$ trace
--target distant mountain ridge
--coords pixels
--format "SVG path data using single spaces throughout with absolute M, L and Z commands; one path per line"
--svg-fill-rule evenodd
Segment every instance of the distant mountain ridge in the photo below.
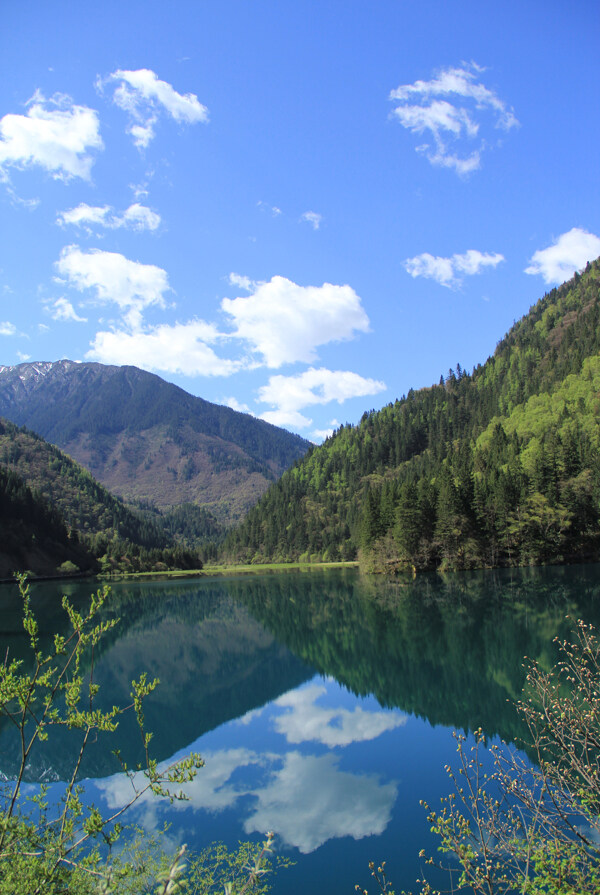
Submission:
M 152 374 L 131 366 L 113 366 L 62 360 L 54 362 L 30 362 L 13 366 L 0 366 L 0 415 L 19 425 L 28 427 L 72 456 L 110 490 L 127 501 L 148 501 L 165 510 L 188 502 L 209 509 L 221 523 L 229 524 L 241 518 L 273 481 L 309 448 L 307 440 L 258 419 L 196 397 Z

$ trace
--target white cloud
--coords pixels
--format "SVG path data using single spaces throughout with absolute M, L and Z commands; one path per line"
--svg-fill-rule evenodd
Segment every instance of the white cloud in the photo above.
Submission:
M 88 224 L 98 224 L 103 226 L 107 226 L 107 219 L 112 210 L 110 206 L 90 206 L 82 202 L 80 205 L 57 215 L 57 222 L 62 225 L 71 224 L 76 226 L 80 226 Z
M 385 382 L 365 378 L 351 371 L 334 371 L 323 368 L 310 368 L 302 373 L 292 376 L 272 375 L 267 384 L 259 389 L 259 401 L 276 406 L 275 410 L 261 414 L 261 418 L 278 425 L 286 425 L 298 428 L 304 428 L 311 424 L 311 420 L 299 413 L 302 409 L 312 405 L 323 405 L 335 400 L 341 404 L 347 399 L 377 394 L 386 389 Z
M 320 443 L 324 441 L 332 435 L 335 430 L 331 427 L 325 429 L 317 429 L 313 430 L 310 434 L 310 440 L 316 443 Z
M 71 302 L 62 296 L 52 304 L 52 309 L 50 313 L 53 319 L 59 321 L 87 322 L 87 318 L 82 317 L 77 314 Z
M 24 353 L 20 351 L 16 351 L 19 361 L 23 363 L 28 361 L 31 359 L 31 355 L 29 354 Z
M 386 731 L 394 729 L 405 724 L 407 719 L 405 715 L 392 712 L 377 712 L 365 711 L 358 705 L 351 711 L 341 708 L 324 707 L 316 704 L 317 700 L 327 692 L 324 686 L 314 684 L 287 693 L 276 700 L 274 704 L 290 710 L 275 718 L 275 728 L 292 744 L 307 742 L 318 742 L 331 748 L 374 739 Z
M 487 115 L 491 116 L 493 128 L 507 132 L 519 124 L 514 113 L 495 93 L 478 80 L 484 69 L 473 63 L 462 67 L 443 69 L 430 81 L 418 80 L 412 84 L 401 85 L 390 93 L 390 99 L 398 103 L 392 114 L 404 128 L 418 135 L 429 133 L 433 139 L 433 144 L 428 143 L 418 146 L 417 150 L 424 153 L 432 165 L 452 168 L 459 174 L 465 175 L 480 167 L 482 150 L 490 143 L 489 136 L 482 132 L 484 125 L 487 132 L 488 124 Z M 453 152 L 453 145 L 458 145 L 461 153 Z
M 290 411 L 278 409 L 277 410 L 267 411 L 260 414 L 259 418 L 275 426 L 292 428 L 297 429 L 304 429 L 311 425 L 312 419 L 304 415 L 297 411 Z
M 111 206 L 92 206 L 82 203 L 78 206 L 57 215 L 57 222 L 63 226 L 69 224 L 80 227 L 84 227 L 89 230 L 89 225 L 96 225 L 111 229 L 126 228 L 138 231 L 147 230 L 153 231 L 157 229 L 161 221 L 160 215 L 153 211 L 148 207 L 136 202 L 131 205 L 122 213 L 116 213 Z
M 330 437 L 340 425 L 339 421 L 335 418 L 329 422 L 329 427 L 325 429 L 315 429 L 310 433 L 310 437 L 313 442 L 318 443 L 323 441 Z
M 240 288 L 251 293 L 257 284 L 248 277 L 231 272 L 228 276 L 228 283 L 233 286 Z
M 131 121 L 128 131 L 134 138 L 135 145 L 139 148 L 146 148 L 154 136 L 156 124 L 161 113 L 165 113 L 182 125 L 208 121 L 208 111 L 195 94 L 190 93 L 183 95 L 179 93 L 167 82 L 159 79 L 155 73 L 147 68 L 134 71 L 126 70 L 117 70 L 103 80 L 99 79 L 96 84 L 101 90 L 107 82 L 119 82 L 113 94 L 114 103 L 128 113 Z
M 72 287 L 82 291 L 93 290 L 95 303 L 104 304 L 114 303 L 119 306 L 128 325 L 135 330 L 141 325 L 142 311 L 153 304 L 164 308 L 164 293 L 169 289 L 168 278 L 164 270 L 154 265 L 149 265 L 130 260 L 121 254 L 94 249 L 83 253 L 76 244 L 64 248 L 56 265 L 58 272 Z
M 212 325 L 199 320 L 171 325 L 163 324 L 144 331 L 138 329 L 134 332 L 116 331 L 103 331 L 97 333 L 86 358 L 109 364 L 131 364 L 147 370 L 194 376 L 227 376 L 237 371 L 242 364 L 236 361 L 220 358 L 208 344 L 217 340 L 220 336 Z
M 75 105 L 70 97 L 56 93 L 49 101 L 38 91 L 29 102 L 26 115 L 7 114 L 0 121 L 0 173 L 7 177 L 7 170 L 10 166 L 21 169 L 36 165 L 41 166 L 56 179 L 68 180 L 74 177 L 89 180 L 93 159 L 89 151 L 103 149 L 103 144 L 99 132 L 99 122 L 97 112 L 84 106 Z
M 277 217 L 282 214 L 282 210 L 276 206 L 272 206 L 265 202 L 261 200 L 257 201 L 257 205 L 261 210 L 270 212 L 273 217 Z
M 0 180 L 4 181 L 7 193 L 13 205 L 19 206 L 31 211 L 35 210 L 40 204 L 40 199 L 38 198 L 25 199 L 17 195 L 17 194 L 8 181 L 8 176 L 4 173 L 3 175 L 1 164 L 0 167 Z
M 434 280 L 440 284 L 449 288 L 456 288 L 461 285 L 463 276 L 471 276 L 482 272 L 483 268 L 490 267 L 494 268 L 505 259 L 500 253 L 483 253 L 472 249 L 462 254 L 455 254 L 450 257 L 440 257 L 425 253 L 405 260 L 404 265 L 406 270 L 413 278 L 422 277 Z
M 142 183 L 140 184 L 130 184 L 129 186 L 133 193 L 135 199 L 137 200 L 147 198 L 149 194 L 149 191 L 147 187 L 147 183 Z
M 307 211 L 301 215 L 300 220 L 302 222 L 308 222 L 312 226 L 314 230 L 318 230 L 320 226 L 322 219 L 322 215 L 318 213 L 311 211 Z
M 316 357 L 316 348 L 326 343 L 351 339 L 357 331 L 368 332 L 369 321 L 358 296 L 350 286 L 339 286 L 326 283 L 320 287 L 300 286 L 281 276 L 275 276 L 269 282 L 254 284 L 254 292 L 248 297 L 224 298 L 220 306 L 232 319 L 237 328 L 234 335 L 249 342 L 253 350 L 261 354 L 268 367 L 277 368 L 286 363 L 313 361 Z
M 7 336 L 11 336 L 16 335 L 17 331 L 15 325 L 8 321 L 0 322 L 0 335 Z
M 239 412 L 250 413 L 252 412 L 247 404 L 239 402 L 237 398 L 231 396 L 221 399 L 220 403 L 230 408 Z M 249 720 L 252 713 L 248 713 L 243 719 L 239 719 L 241 723 L 247 723 L 244 719 L 248 718 Z
M 574 228 L 558 237 L 551 246 L 545 249 L 536 251 L 530 260 L 529 265 L 524 271 L 528 274 L 542 276 L 546 284 L 561 283 L 573 276 L 575 272 L 580 271 L 585 267 L 588 261 L 595 260 L 600 254 L 600 237 L 580 228 Z

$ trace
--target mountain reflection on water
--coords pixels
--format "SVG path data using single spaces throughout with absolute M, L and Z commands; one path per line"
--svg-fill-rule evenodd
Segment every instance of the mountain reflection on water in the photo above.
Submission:
M 365 579 L 352 569 L 284 573 L 173 582 L 116 583 L 103 616 L 121 618 L 95 657 L 94 678 L 100 685 L 101 707 L 129 703 L 130 681 L 144 670 L 162 682 L 146 703 L 147 728 L 153 731 L 153 755 L 163 762 L 192 750 L 200 751 L 207 764 L 185 791 L 189 801 L 172 804 L 149 796 L 138 803 L 130 820 L 151 831 L 169 822 L 173 839 L 199 849 L 219 838 L 229 843 L 275 830 L 280 848 L 302 858 L 277 880 L 277 895 L 304 891 L 351 892 L 356 881 L 368 884 L 367 861 L 388 859 L 397 889 L 413 886 L 420 872 L 418 851 L 429 843 L 428 826 L 419 799 L 434 805 L 449 788 L 443 765 L 454 760 L 455 746 L 448 728 L 483 728 L 487 735 L 518 742 L 524 734 L 512 704 L 523 687 L 525 654 L 549 668 L 556 656 L 553 637 L 566 637 L 578 616 L 597 625 L 600 617 L 600 566 L 571 567 L 423 576 L 394 582 Z M 112 741 L 101 738 L 90 747 L 83 772 L 87 794 L 104 812 L 121 806 L 131 795 L 130 783 L 117 770 Z M 58 728 L 27 770 L 28 781 L 65 779 L 79 747 L 78 737 Z M 27 639 L 21 631 L 15 587 L 0 589 L 0 648 L 13 657 L 26 656 Z M 59 599 L 65 584 L 35 584 L 32 601 L 47 635 L 66 629 Z M 130 767 L 142 758 L 139 733 L 130 717 L 122 717 L 117 743 Z M 0 772 L 9 777 L 16 771 L 17 745 L 7 724 L 0 725 Z M 89 596 L 89 584 L 68 582 L 70 600 L 81 606 Z
M 557 657 L 553 637 L 565 638 L 577 616 L 597 625 L 600 618 L 600 569 L 599 565 L 483 571 L 449 575 L 431 574 L 389 582 L 361 577 L 349 570 L 344 574 L 319 576 L 280 576 L 276 579 L 229 580 L 227 590 L 295 654 L 320 673 L 332 677 L 358 695 L 374 694 L 381 706 L 394 707 L 427 719 L 431 724 L 442 724 L 465 730 L 481 727 L 489 734 L 511 740 L 523 733 L 512 705 L 520 695 L 525 681 L 524 656 L 549 667 Z
M 596 624 L 600 613 L 600 569 L 597 565 L 421 576 L 390 582 L 363 578 L 352 569 L 168 582 L 116 583 L 102 617 L 119 617 L 119 624 L 106 637 L 95 657 L 94 679 L 100 686 L 100 708 L 130 703 L 130 681 L 144 671 L 162 682 L 146 704 L 147 729 L 153 731 L 153 753 L 160 761 L 181 750 L 207 732 L 280 696 L 318 673 L 333 678 L 358 696 L 374 695 L 382 707 L 397 708 L 436 723 L 466 730 L 482 727 L 488 735 L 514 741 L 524 734 L 512 705 L 525 683 L 524 655 L 548 667 L 555 659 L 554 636 L 565 637 L 578 615 Z M 59 595 L 66 590 L 77 605 L 87 600 L 90 582 L 34 584 L 31 595 L 44 634 L 67 631 Z M 77 748 L 77 739 L 59 728 L 38 761 L 28 769 L 28 780 L 44 775 L 64 780 Z M 27 640 L 21 629 L 16 587 L 1 589 L 2 613 L 0 648 L 12 657 L 27 656 Z M 118 766 L 103 737 L 89 748 L 83 774 L 98 777 L 115 772 Z M 139 734 L 130 716 L 122 717 L 118 744 L 128 765 L 142 759 Z M 14 775 L 16 751 L 9 728 L 0 726 L 0 772 Z

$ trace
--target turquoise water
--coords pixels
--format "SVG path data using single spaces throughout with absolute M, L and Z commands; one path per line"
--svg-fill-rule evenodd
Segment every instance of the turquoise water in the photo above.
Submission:
M 385 860 L 397 890 L 413 887 L 421 871 L 420 848 L 435 849 L 419 799 L 435 807 L 450 788 L 443 766 L 456 758 L 453 728 L 469 732 L 481 725 L 489 738 L 519 743 L 525 733 L 512 705 L 524 681 L 523 655 L 550 665 L 555 658 L 554 635 L 565 636 L 577 616 L 597 624 L 600 613 L 600 566 L 472 573 L 452 576 L 426 575 L 396 583 L 364 580 L 353 570 L 271 574 L 240 578 L 114 584 L 106 615 L 121 618 L 96 657 L 94 671 L 103 706 L 129 703 L 129 681 L 145 670 L 162 684 L 147 702 L 146 718 L 156 759 L 164 761 L 198 750 L 207 763 L 187 790 L 188 800 L 174 805 L 149 797 L 136 806 L 129 817 L 150 831 L 170 822 L 169 840 L 199 849 L 218 838 L 234 846 L 241 839 L 261 839 L 268 829 L 276 833 L 277 849 L 296 862 L 276 878 L 275 892 L 352 893 L 355 882 L 370 887 L 368 862 Z M 117 808 L 130 794 L 106 737 L 91 745 L 83 769 L 88 796 L 105 811 Z M 79 747 L 74 738 L 58 730 L 27 770 L 32 785 L 44 778 L 58 792 Z M 32 599 L 46 633 L 65 629 L 59 597 L 66 591 L 74 603 L 85 603 L 91 583 L 35 584 Z M 14 586 L 0 588 L 2 654 L 27 657 L 26 639 L 19 630 L 19 609 Z M 124 758 L 130 765 L 142 759 L 139 734 L 130 720 L 122 721 L 117 737 Z M 0 772 L 9 777 L 15 772 L 16 746 L 6 725 L 0 727 Z

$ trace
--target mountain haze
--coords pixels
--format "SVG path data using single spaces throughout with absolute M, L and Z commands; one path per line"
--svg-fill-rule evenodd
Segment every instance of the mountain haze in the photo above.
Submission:
M 122 367 L 62 360 L 0 367 L 0 415 L 19 425 L 28 427 L 72 456 L 110 490 L 128 501 L 148 501 L 163 511 L 187 503 L 204 506 L 222 523 L 229 524 L 239 519 L 275 479 L 308 449 L 308 441 L 246 414 L 195 397 L 155 375 L 131 366 Z

